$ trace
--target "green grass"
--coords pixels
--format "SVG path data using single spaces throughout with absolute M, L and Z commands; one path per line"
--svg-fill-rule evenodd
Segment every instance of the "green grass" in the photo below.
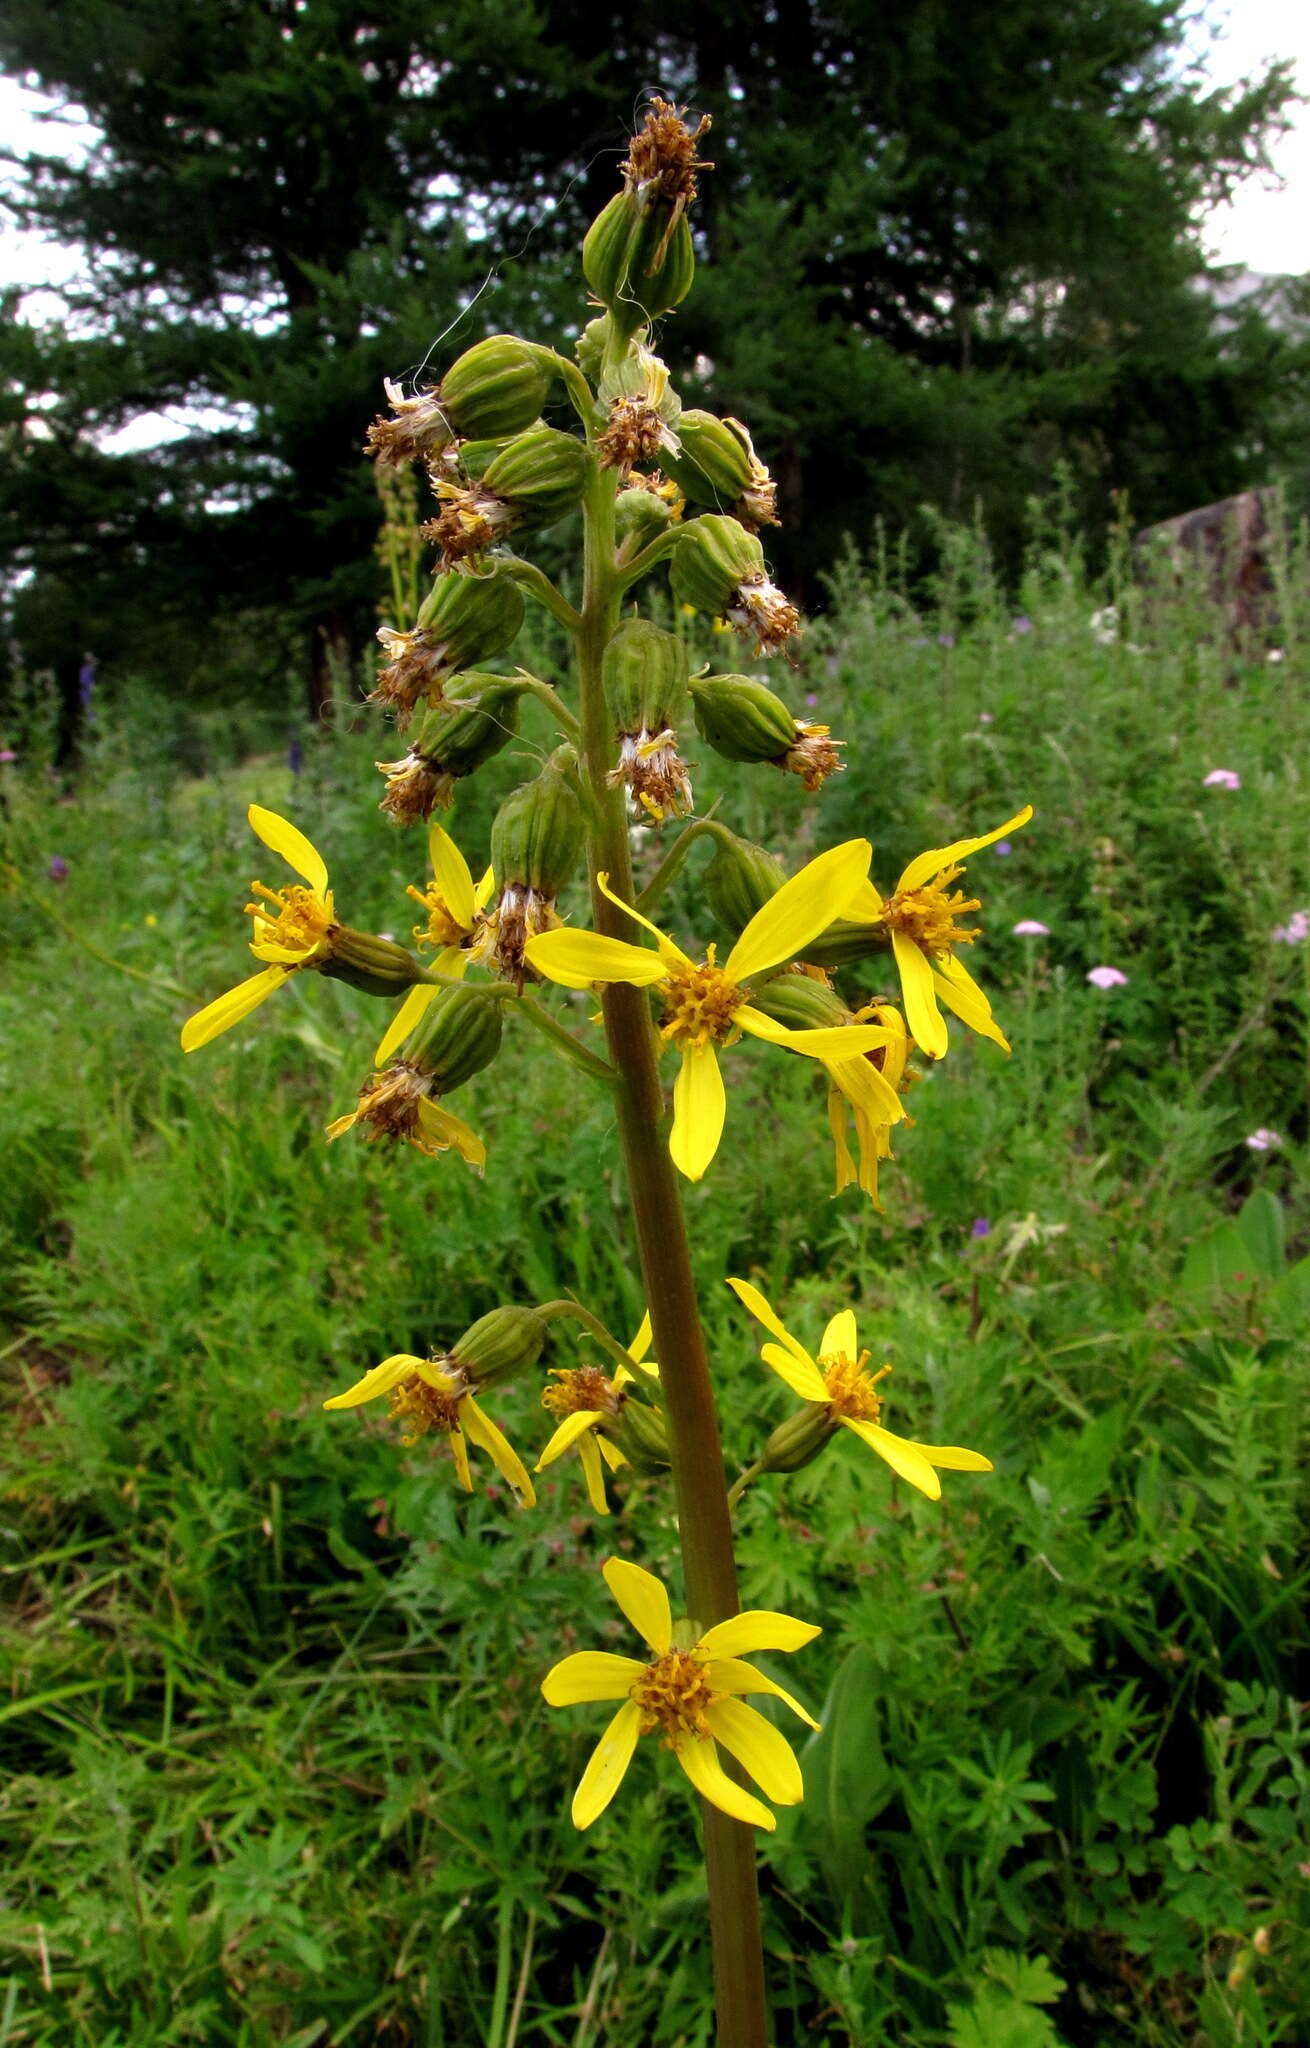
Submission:
M 779 684 L 847 739 L 849 768 L 818 797 L 699 755 L 697 792 L 743 832 L 803 855 L 855 830 L 872 836 L 885 881 L 911 853 L 1036 804 L 1033 825 L 972 866 L 987 928 L 976 966 L 1016 1047 L 1011 1060 L 955 1029 L 950 1059 L 916 1087 L 879 1216 L 852 1191 L 834 1201 L 822 1095 L 808 1065 L 757 1046 L 731 1054 L 729 1135 L 711 1175 L 687 1196 L 731 1462 L 745 1462 L 788 1408 L 722 1278 L 751 1273 L 804 1337 L 844 1299 L 893 1375 L 892 1427 L 987 1450 L 994 1476 L 950 1475 L 940 1508 L 909 1494 L 855 1444 L 749 1494 L 739 1517 L 745 1597 L 824 1621 L 825 1635 L 786 1674 L 826 1723 L 802 1754 L 808 1798 L 760 1848 L 777 2041 L 946 2048 L 1295 2043 L 1307 2003 L 1305 1635 L 1306 948 L 1270 937 L 1310 896 L 1307 663 L 1287 611 L 1282 664 L 1240 658 L 1200 599 L 1117 587 L 1121 637 L 1100 645 L 1076 562 L 1049 539 L 1035 550 L 1020 633 L 970 535 L 953 536 L 936 612 L 915 611 L 891 575 L 842 569 L 802 670 Z M 321 1401 L 390 1350 L 444 1345 L 493 1303 L 577 1292 L 626 1339 L 642 1309 L 610 1129 L 582 1081 L 523 1032 L 457 1104 L 489 1143 L 488 1176 L 321 1138 L 366 1071 L 381 1006 L 309 975 L 204 1053 L 180 1056 L 180 1019 L 241 974 L 249 799 L 287 806 L 325 853 L 351 921 L 403 933 L 423 851 L 376 815 L 375 732 L 315 742 L 296 787 L 275 759 L 174 782 L 135 697 L 113 711 L 78 802 L 58 807 L 38 774 L 6 783 L 0 1054 L 0 1358 L 9 1408 L 0 1550 L 6 1597 L 0 2045 L 385 2044 L 454 2048 L 694 2048 L 713 2039 L 694 1813 L 681 1778 L 645 1746 L 609 1814 L 578 1838 L 566 1806 L 604 1711 L 545 1709 L 539 1677 L 569 1647 L 624 1641 L 596 1566 L 615 1547 L 676 1578 L 676 1539 L 660 1482 L 631 1481 L 608 1525 L 589 1516 L 573 1461 L 553 1467 L 528 1515 L 493 1488 L 457 1498 L 446 1460 Z M 480 775 L 453 827 L 477 869 L 493 806 L 546 735 L 527 715 L 524 740 Z M 546 1438 L 537 1382 L 503 1389 L 494 1408 L 524 1453 Z M 703 937 L 694 858 L 666 908 L 673 929 Z M 1128 985 L 1103 994 L 1085 976 L 1117 964 Z M 1238 792 L 1202 786 L 1217 766 L 1242 774 Z

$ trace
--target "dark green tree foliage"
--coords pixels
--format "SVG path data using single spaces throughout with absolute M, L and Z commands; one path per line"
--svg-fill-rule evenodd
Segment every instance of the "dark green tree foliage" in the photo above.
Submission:
M 965 513 L 978 498 L 1002 540 L 1059 457 L 1072 464 L 1093 517 L 1124 489 L 1143 522 L 1250 481 L 1272 431 L 1271 390 L 1297 353 L 1257 318 L 1216 331 L 1189 228 L 1192 211 L 1253 163 L 1290 90 L 1284 66 L 1236 94 L 1203 94 L 1177 68 L 1184 0 L 911 0 L 894 10 L 857 0 L 636 4 L 596 12 L 561 4 L 320 0 L 10 0 L 0 25 L 0 62 L 89 113 L 105 140 L 88 162 L 38 159 L 15 182 L 18 217 L 89 250 L 94 278 L 67 337 L 12 331 L 3 346 L 10 440 L 18 455 L 0 499 L 0 546 L 8 560 L 98 591 L 102 638 L 138 632 L 142 604 L 172 619 L 176 673 L 193 672 L 211 613 L 276 615 L 269 666 L 308 640 L 320 678 L 327 648 L 359 646 L 369 624 L 376 503 L 358 448 L 384 375 L 444 366 L 481 332 L 574 313 L 556 294 L 554 256 L 600 207 L 641 92 L 660 87 L 715 117 L 698 226 L 712 263 L 664 352 L 685 369 L 703 355 L 704 378 L 681 377 L 687 401 L 748 415 L 781 486 L 787 526 L 770 553 L 795 578 L 881 514 L 903 522 L 923 499 Z M 96 456 L 88 435 L 182 401 L 219 408 L 219 423 L 148 456 Z

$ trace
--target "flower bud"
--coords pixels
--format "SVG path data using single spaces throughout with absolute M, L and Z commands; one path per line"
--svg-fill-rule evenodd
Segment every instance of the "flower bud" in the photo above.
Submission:
M 680 517 L 682 502 L 681 493 L 676 485 L 666 484 L 658 477 L 635 479 L 631 486 L 620 490 L 615 501 L 615 519 L 616 541 L 620 560 L 626 562 L 664 531 Z
M 460 356 L 441 382 L 440 395 L 452 432 L 449 438 L 472 439 L 505 437 L 521 433 L 538 419 L 556 376 L 549 352 L 516 336 L 498 335 L 479 342 Z
M 498 811 L 491 832 L 492 865 L 502 888 L 497 909 L 489 920 L 489 954 L 500 973 L 521 986 L 527 972 L 523 950 L 528 938 L 559 925 L 555 904 L 560 891 L 572 877 L 583 849 L 584 829 L 577 791 L 572 774 L 577 762 L 571 747 L 561 747 L 552 755 L 536 779 L 512 792 Z
M 497 1308 L 480 1318 L 451 1346 L 445 1358 L 478 1387 L 501 1383 L 531 1368 L 539 1358 L 547 1338 L 547 1325 L 534 1309 L 509 1305 Z
M 624 186 L 589 229 L 583 245 L 583 272 L 595 296 L 609 309 L 614 334 L 623 338 L 680 302 L 690 288 L 694 272 L 694 257 L 686 213 L 697 192 L 695 171 L 706 166 L 696 156 L 696 144 L 710 124 L 704 117 L 693 132 L 686 127 L 674 105 L 655 97 L 641 132 L 634 137 L 623 167 Z
M 575 345 L 575 357 L 584 375 L 594 383 L 599 380 L 606 357 L 613 349 L 617 338 L 608 313 L 603 313 L 585 326 Z
M 705 514 L 685 525 L 672 551 L 670 577 L 675 599 L 711 616 L 725 615 L 744 579 L 764 577 L 764 558 L 759 540 L 744 529 L 738 521 L 722 514 Z
M 791 1030 L 827 1029 L 840 1027 L 852 1021 L 852 1013 L 832 988 L 802 972 L 783 973 L 756 990 L 753 1000 L 758 1008 Z
M 329 978 L 339 979 L 360 991 L 377 997 L 394 998 L 412 986 L 416 978 L 416 964 L 412 955 L 404 948 L 392 942 L 345 925 L 337 925 L 332 930 L 329 953 L 314 965 Z
M 882 923 L 837 920 L 806 945 L 804 955 L 806 962 L 829 969 L 850 965 L 888 950 L 890 945 L 890 934 Z
M 458 693 L 425 714 L 410 752 L 402 761 L 374 764 L 387 778 L 387 788 L 380 807 L 400 825 L 427 819 L 436 808 L 450 808 L 457 784 L 503 748 L 517 731 L 522 687 L 518 680 L 471 669 L 452 679 Z
M 755 915 L 777 893 L 785 878 L 780 862 L 764 848 L 735 836 L 725 827 L 718 827 L 714 833 L 715 851 L 703 874 L 703 887 L 713 916 L 736 938 Z
M 726 760 L 755 763 L 775 763 L 784 759 L 797 734 L 797 723 L 781 699 L 759 680 L 738 674 L 692 678 L 690 685 L 695 721 L 703 739 Z
M 377 633 L 391 660 L 380 674 L 371 697 L 396 711 L 400 725 L 406 724 L 420 696 L 433 705 L 441 700 L 445 684 L 452 676 L 501 652 L 517 635 L 524 616 L 524 598 L 513 578 L 499 574 L 475 575 L 450 572 L 438 575 L 419 612 L 416 628 L 406 633 L 382 626 Z
M 471 437 L 500 437 L 522 432 L 538 416 L 549 392 L 554 374 L 549 352 L 516 336 L 498 335 L 478 343 L 459 358 L 439 385 L 405 399 L 401 387 L 389 379 L 383 384 L 394 417 L 378 417 L 369 430 L 366 446 L 383 466 L 399 466 L 413 458 L 436 459 L 454 441 Z
M 439 987 L 404 1046 L 404 1064 L 429 1078 L 441 1094 L 452 1091 L 491 1063 L 499 1052 L 503 1028 L 501 1003 L 476 987 Z
M 622 783 L 629 789 L 638 823 L 661 823 L 667 816 L 687 816 L 693 805 L 687 765 L 678 752 L 676 726 L 686 702 L 687 662 L 684 646 L 676 636 L 637 616 L 622 620 L 608 644 L 603 661 L 603 682 L 619 735 L 619 761 L 606 778 L 611 786 Z
M 629 1389 L 614 1417 L 606 1421 L 605 1432 L 614 1441 L 637 1472 L 650 1474 L 670 1468 L 672 1462 L 669 1449 L 667 1424 L 662 1410 L 634 1397 Z
M 827 1405 L 809 1402 L 776 1428 L 766 1442 L 760 1461 L 763 1472 L 795 1472 L 812 1462 L 821 1454 L 836 1428 Z
M 750 533 L 763 524 L 777 524 L 775 487 L 766 468 L 757 459 L 749 431 L 735 418 L 721 419 L 698 408 L 682 412 L 677 424 L 678 450 L 663 457 L 664 465 L 680 486 L 690 502 L 731 512 Z
M 422 536 L 441 546 L 443 566 L 478 557 L 514 530 L 537 531 L 576 508 L 584 491 L 590 464 L 586 448 L 579 439 L 541 424 L 512 440 L 498 444 L 479 481 L 469 486 L 437 477 L 433 484 L 443 502 L 441 513 L 422 527 Z

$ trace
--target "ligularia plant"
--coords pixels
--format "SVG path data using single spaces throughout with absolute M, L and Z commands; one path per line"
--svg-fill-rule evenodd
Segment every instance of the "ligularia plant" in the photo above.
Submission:
M 376 697 L 406 740 L 384 748 L 382 809 L 398 828 L 428 827 L 412 861 L 413 947 L 341 923 L 325 859 L 293 823 L 252 807 L 253 832 L 293 876 L 251 882 L 253 973 L 187 1021 L 181 1043 L 191 1052 L 238 1024 L 294 975 L 327 975 L 391 1006 L 353 1108 L 339 1105 L 326 1136 L 405 1147 L 414 1174 L 495 1173 L 495 1128 L 475 1132 L 447 1100 L 498 1056 L 505 1029 L 536 1029 L 567 1059 L 620 1147 L 648 1316 L 627 1345 L 581 1302 L 496 1303 L 467 1332 L 369 1363 L 344 1393 L 325 1377 L 324 1406 L 335 1411 L 384 1399 L 404 1445 L 444 1441 L 461 1488 L 499 1473 L 508 1512 L 536 1509 L 531 1473 L 573 1452 L 594 1515 L 621 1510 L 628 1473 L 669 1476 L 681 1550 L 681 1603 L 640 1564 L 611 1556 L 603 1576 L 641 1646 L 636 1655 L 577 1650 L 538 1676 L 546 1704 L 594 1715 L 595 1748 L 571 1803 L 576 1827 L 594 1824 L 616 1798 L 640 1739 L 653 1736 L 697 1796 L 704 1835 L 720 2048 L 765 2048 L 768 2027 L 753 1834 L 804 1797 L 803 1770 L 783 1732 L 747 1698 L 771 1698 L 812 1728 L 812 1713 L 749 1659 L 756 1653 L 799 1653 L 820 1631 L 810 1620 L 739 1606 L 731 1516 L 745 1489 L 825 1456 L 854 1458 L 870 1490 L 899 1478 L 931 1499 L 991 1465 L 977 1450 L 923 1443 L 886 1388 L 890 1367 L 859 1347 L 855 1313 L 834 1301 L 822 1332 L 785 1322 L 752 1281 L 732 1274 L 743 1348 L 755 1349 L 747 1316 L 764 1327 L 763 1359 L 791 1394 L 785 1417 L 727 1485 L 718 1412 L 699 1316 L 680 1192 L 744 1135 L 729 1102 L 747 1060 L 803 1056 L 814 1079 L 815 1136 L 832 1135 L 838 1192 L 852 1185 L 874 1203 L 913 1064 L 948 1055 L 948 1017 L 1006 1047 L 986 994 L 963 963 L 979 935 L 969 857 L 1028 821 L 1029 808 L 915 856 L 897 877 L 878 870 L 866 837 L 829 845 L 794 870 L 697 809 L 685 731 L 742 771 L 796 775 L 813 802 L 843 765 L 841 742 L 749 673 L 689 674 L 684 640 L 642 615 L 633 594 L 666 571 L 674 600 L 739 636 L 745 667 L 788 648 L 802 630 L 798 611 L 770 579 L 759 530 L 778 523 L 774 486 L 743 423 L 681 408 L 655 329 L 689 292 L 695 263 L 689 223 L 705 130 L 656 98 L 622 168 L 623 185 L 586 234 L 581 261 L 595 308 L 571 358 L 509 334 L 478 341 L 434 387 L 407 392 L 391 382 L 368 446 L 383 469 L 420 465 L 432 485 L 434 576 L 415 614 L 384 626 Z M 553 726 L 540 771 L 503 802 L 483 849 L 435 819 L 536 704 Z M 575 695 L 511 665 L 526 602 L 542 604 L 573 643 Z M 583 554 L 579 606 L 521 551 L 531 536 L 580 510 Z M 504 1382 L 536 1374 L 543 1412 L 540 1438 L 519 1455 L 495 1419 Z M 687 917 L 655 919 L 671 882 L 699 851 L 711 855 Z M 633 885 L 632 839 L 671 838 L 645 889 Z M 842 969 L 883 961 L 880 994 L 846 1002 Z M 564 1318 L 582 1326 L 592 1349 L 554 1348 Z M 589 918 L 565 893 L 585 876 Z M 582 1016 L 558 990 L 591 992 Z

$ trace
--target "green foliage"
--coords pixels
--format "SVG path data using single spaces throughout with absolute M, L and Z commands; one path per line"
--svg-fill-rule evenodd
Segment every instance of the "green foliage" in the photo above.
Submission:
M 1120 637 L 1102 645 L 1087 622 L 1102 600 L 1048 535 L 1033 552 L 1020 633 L 975 536 L 945 532 L 940 611 L 917 613 L 896 577 L 845 565 L 804 669 L 773 683 L 847 739 L 848 769 L 811 800 L 772 770 L 697 764 L 701 803 L 729 785 L 748 836 L 778 804 L 794 868 L 822 832 L 868 829 L 883 879 L 952 822 L 982 830 L 1031 796 L 1033 825 L 971 865 L 986 929 L 974 963 L 1016 1050 L 964 1044 L 915 1087 L 878 1212 L 832 1185 L 821 1088 L 804 1062 L 733 1048 L 730 1123 L 710 1186 L 687 1190 L 730 1457 L 744 1461 L 788 1408 L 721 1276 L 753 1272 L 804 1341 L 849 1293 L 864 1341 L 892 1363 L 890 1426 L 987 1451 L 994 1475 L 950 1474 L 942 1508 L 905 1491 L 853 1439 L 746 1494 L 739 1519 L 745 1597 L 827 1623 L 805 1658 L 771 1662 L 824 1723 L 801 1753 L 808 1795 L 761 1848 L 776 2033 L 837 2048 L 1209 2048 L 1297 2042 L 1310 1990 L 1303 1856 L 1310 1792 L 1304 1712 L 1305 949 L 1269 936 L 1309 899 L 1302 618 L 1287 612 L 1285 664 L 1244 663 L 1187 594 L 1168 612 L 1119 587 Z M 296 785 L 276 754 L 239 766 L 217 732 L 210 779 L 171 781 L 153 737 L 173 714 L 141 690 L 105 705 L 97 754 L 75 804 L 56 805 L 41 771 L 5 779 L 0 1016 L 0 1367 L 8 1409 L 0 1558 L 6 1584 L 1 2035 L 24 2048 L 260 2048 L 266 2041 L 710 2048 L 703 1882 L 683 1787 L 644 1744 L 617 1803 L 584 1839 L 567 1826 L 567 1799 L 598 1725 L 545 1712 L 536 1685 L 555 1656 L 590 1642 L 626 1648 L 595 1566 L 636 1530 L 655 1570 L 677 1555 L 652 1482 L 615 1482 L 613 1520 L 596 1523 L 570 1460 L 542 1474 L 539 1510 L 518 1515 L 501 1489 L 458 1497 L 443 1457 L 320 1404 L 388 1350 L 448 1342 L 497 1300 L 538 1301 L 572 1286 L 626 1338 L 642 1309 L 602 1117 L 580 1114 L 574 1074 L 521 1032 L 458 1099 L 489 1145 L 488 1174 L 321 1141 L 377 1041 L 379 1005 L 307 976 L 200 1056 L 177 1053 L 179 1020 L 233 978 L 251 856 L 245 802 L 288 810 L 324 851 L 348 915 L 403 935 L 424 851 L 377 816 L 366 786 L 382 728 L 318 737 Z M 453 830 L 477 870 L 496 804 L 546 738 L 532 703 L 521 734 L 461 795 Z M 528 1383 L 496 1397 L 510 1440 L 533 1457 L 549 1426 Z M 670 931 L 704 933 L 695 852 L 668 901 Z M 1084 976 L 1109 961 L 1130 980 L 1103 993 Z M 1242 772 L 1239 792 L 1201 786 L 1215 764 Z M 1262 1154 L 1242 1142 L 1259 1125 L 1284 1139 Z

